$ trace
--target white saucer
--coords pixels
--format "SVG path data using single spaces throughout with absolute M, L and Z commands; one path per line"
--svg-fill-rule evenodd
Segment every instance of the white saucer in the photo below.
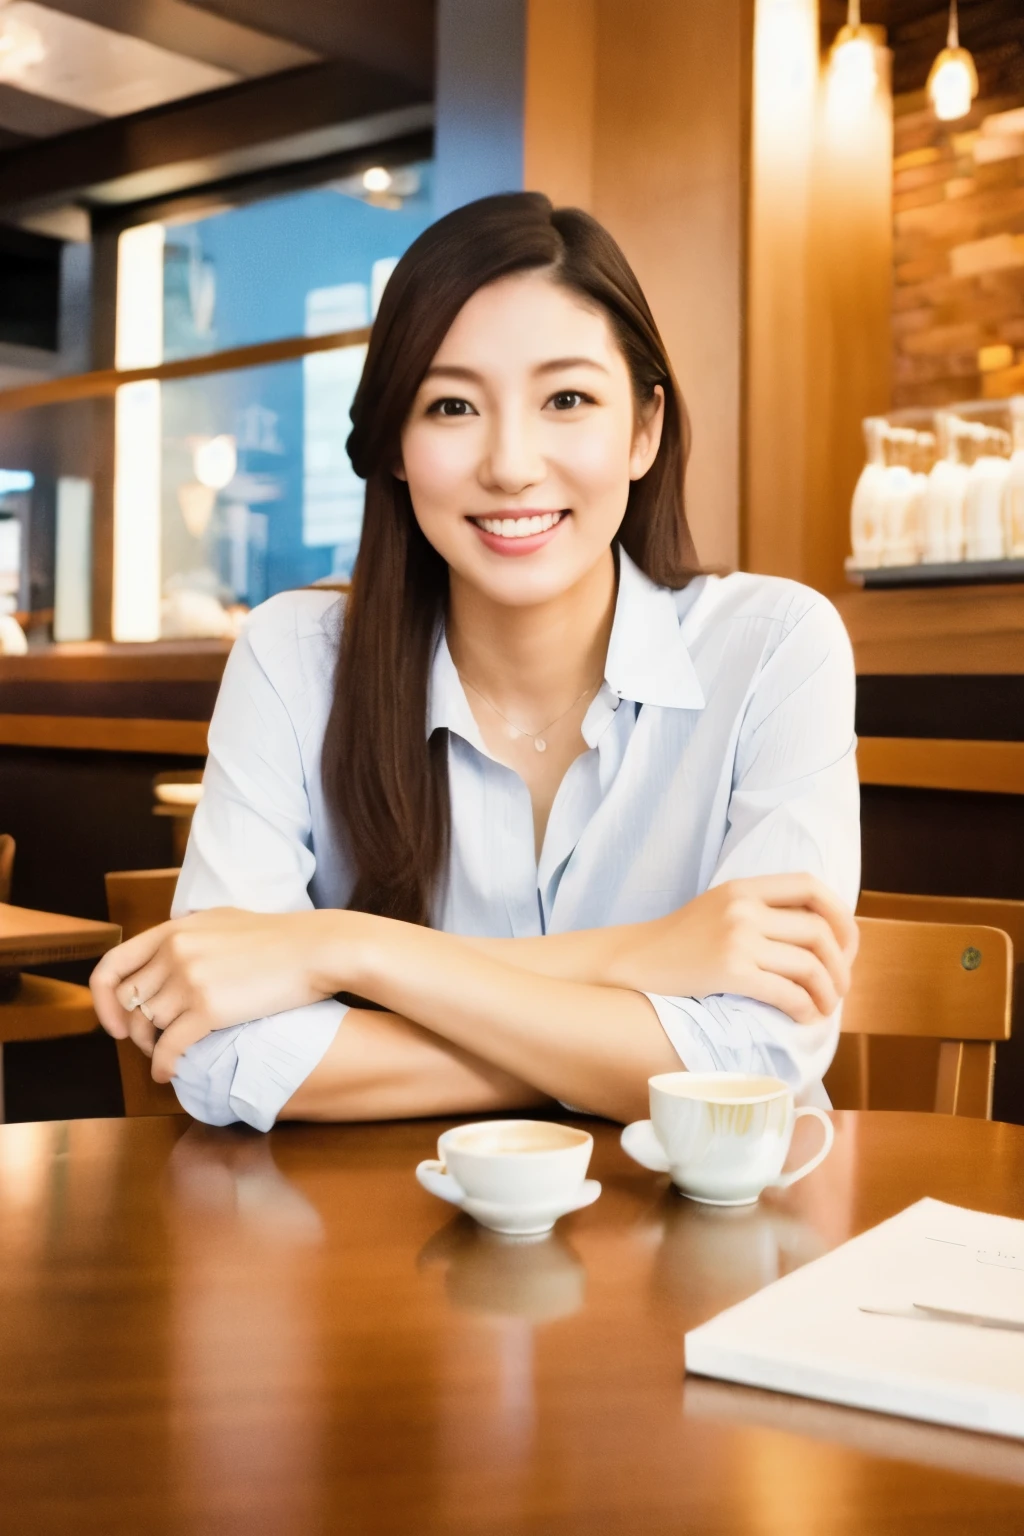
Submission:
M 467 1197 L 453 1200 L 450 1194 L 437 1186 L 437 1180 L 433 1170 L 426 1171 L 426 1176 L 417 1167 L 417 1178 L 423 1187 L 440 1198 L 448 1200 L 489 1230 L 505 1235 L 524 1237 L 545 1235 L 559 1218 L 592 1205 L 601 1194 L 601 1183 L 592 1179 L 586 1179 L 573 1199 L 567 1204 L 563 1201 L 541 1205 L 514 1207 Z
M 490 1230 L 507 1235 L 526 1236 L 546 1234 L 561 1217 L 585 1208 L 595 1202 L 601 1193 L 601 1184 L 595 1180 L 587 1179 L 583 1184 L 575 1200 L 568 1205 L 563 1204 L 513 1208 L 467 1197 L 461 1204 L 461 1209 Z

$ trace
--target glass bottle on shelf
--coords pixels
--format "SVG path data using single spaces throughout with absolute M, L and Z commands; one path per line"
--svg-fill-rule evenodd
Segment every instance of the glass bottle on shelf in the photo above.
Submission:
M 955 563 L 963 559 L 964 531 L 964 500 L 969 467 L 963 462 L 961 450 L 964 424 L 952 411 L 938 411 L 935 417 L 938 455 L 929 473 L 922 504 L 922 562 L 929 564 Z
M 885 446 L 889 428 L 887 422 L 882 417 L 869 417 L 864 420 L 863 427 L 867 460 L 855 487 L 851 508 L 851 542 L 854 566 L 858 569 L 876 568 L 881 563 L 882 543 L 882 503 L 885 485 Z
M 888 434 L 888 462 L 886 466 L 882 504 L 882 543 L 881 564 L 888 567 L 912 565 L 919 560 L 919 517 L 922 486 L 918 481 L 914 467 L 918 435 L 912 428 L 890 427 Z
M 1010 403 L 1010 411 L 1013 449 L 1004 494 L 1003 512 L 1006 553 L 1011 558 L 1024 560 L 1024 396 L 1015 396 Z
M 1007 553 L 1004 527 L 1003 502 L 1011 467 L 1009 459 L 1010 435 L 1001 429 L 971 423 L 971 436 L 977 447 L 976 457 L 969 470 L 965 498 L 965 556 L 968 561 L 987 561 L 1004 559 Z

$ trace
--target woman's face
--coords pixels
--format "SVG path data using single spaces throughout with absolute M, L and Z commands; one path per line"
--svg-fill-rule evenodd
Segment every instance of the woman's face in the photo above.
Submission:
M 414 512 L 423 533 L 457 576 L 503 605 L 527 605 L 552 599 L 575 584 L 606 554 L 624 516 L 630 482 L 647 473 L 659 449 L 664 403 L 661 388 L 643 420 L 638 420 L 627 366 L 605 314 L 538 271 L 507 277 L 476 292 L 457 316 L 422 383 L 402 433 L 399 475 L 408 482 Z

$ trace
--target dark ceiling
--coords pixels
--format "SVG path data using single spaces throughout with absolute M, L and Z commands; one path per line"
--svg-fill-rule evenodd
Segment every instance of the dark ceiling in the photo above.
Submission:
M 960 42 L 972 52 L 978 67 L 981 91 L 986 98 L 1024 93 L 1024 0 L 959 0 Z M 931 65 L 939 51 L 945 46 L 949 5 L 935 0 L 860 0 L 863 23 L 885 25 L 893 55 L 893 91 L 898 96 L 924 89 Z M 847 0 L 819 0 L 823 43 L 829 44 L 847 16 Z
M 90 0 L 42 0 L 46 12 L 55 12 L 107 30 L 92 37 L 102 40 L 116 53 L 118 36 L 140 40 L 164 50 L 170 69 L 176 60 L 214 67 L 228 84 L 324 61 L 343 60 L 392 77 L 430 96 L 433 73 L 434 0 L 261 0 Z M 0 150 L 71 131 L 119 114 L 114 93 L 108 106 L 101 99 L 91 111 L 61 89 L 60 81 L 40 91 L 34 90 L 31 70 L 23 80 L 0 82 Z M 139 68 L 137 60 L 126 58 L 122 67 L 127 74 Z M 187 89 L 172 92 L 175 100 L 193 93 Z

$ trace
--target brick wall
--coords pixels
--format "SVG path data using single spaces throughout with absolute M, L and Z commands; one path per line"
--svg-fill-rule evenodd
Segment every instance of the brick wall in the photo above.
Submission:
M 893 406 L 930 405 L 1024 392 L 1024 0 L 960 0 L 960 40 L 974 53 L 982 88 L 968 118 L 947 125 L 935 120 L 924 90 L 928 68 L 945 39 L 946 0 L 887 0 L 883 6 L 894 60 L 894 207 Z M 874 20 L 879 0 L 866 0 L 865 20 Z M 839 0 L 822 0 L 826 10 Z
M 940 124 L 919 97 L 896 100 L 894 180 L 893 405 L 924 405 L 1024 391 L 1024 95 L 982 103 L 963 124 Z

